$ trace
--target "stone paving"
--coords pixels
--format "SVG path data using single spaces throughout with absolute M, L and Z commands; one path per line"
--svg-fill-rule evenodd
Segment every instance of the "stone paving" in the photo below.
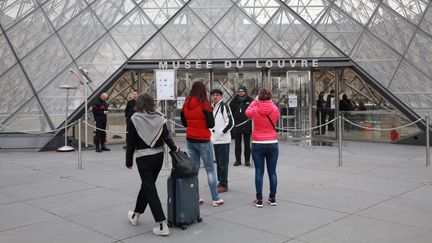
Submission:
M 131 171 L 124 167 L 124 151 L 121 145 L 111 145 L 112 152 L 96 153 L 92 151 L 83 151 L 83 169 L 77 169 L 78 153 L 0 151 L 0 242 L 187 242 L 290 242 L 294 243 L 309 242 L 417 242 L 432 243 L 432 168 L 425 167 L 426 147 L 377 143 L 343 142 L 343 167 L 338 167 L 338 146 L 311 146 L 305 143 L 297 144 L 280 140 L 280 155 L 278 165 L 278 205 L 274 207 L 265 205 L 260 210 L 250 204 L 254 198 L 254 169 L 243 166 L 236 167 L 232 166 L 234 146 L 231 146 L 231 159 L 229 171 L 229 191 L 221 195 L 225 201 L 225 205 L 212 208 L 204 169 L 200 171 L 200 194 L 207 202 L 200 207 L 203 222 L 192 225 L 186 230 L 172 227 L 170 237 L 154 236 L 150 231 L 155 225 L 149 209 L 141 216 L 139 225 L 131 226 L 127 219 L 127 211 L 133 209 L 140 182 L 136 167 Z M 166 210 L 166 181 L 170 170 L 167 162 L 157 182 L 160 197 Z M 186 149 L 184 138 L 174 138 L 181 147 Z M 264 194 L 268 194 L 268 179 L 265 175 Z

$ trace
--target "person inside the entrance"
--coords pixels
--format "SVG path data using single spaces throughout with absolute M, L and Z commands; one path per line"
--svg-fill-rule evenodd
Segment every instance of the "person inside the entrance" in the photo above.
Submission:
M 327 95 L 326 100 L 326 110 L 328 117 L 328 121 L 330 121 L 334 119 L 335 113 L 335 92 L 334 90 L 330 90 L 330 93 Z M 334 126 L 334 122 L 328 124 L 328 131 L 333 131 L 335 130 Z
M 129 130 L 129 121 L 134 113 L 135 113 L 134 107 L 135 107 L 137 96 L 138 98 L 138 91 L 134 90 L 133 89 L 131 96 L 132 94 L 132 99 L 128 101 L 126 107 L 124 111 L 126 120 L 126 132 L 130 131 Z M 123 146 L 123 147 L 125 150 L 127 146 Z
M 189 154 L 193 161 L 198 172 L 199 170 L 202 159 L 207 175 L 208 184 L 212 199 L 212 206 L 216 207 L 224 204 L 224 200 L 220 198 L 216 188 L 217 186 L 217 179 L 213 153 L 213 149 L 211 141 L 211 134 L 210 129 L 213 129 L 215 125 L 213 114 L 212 107 L 208 100 L 206 90 L 204 83 L 200 81 L 195 81 L 193 85 L 188 97 L 186 99 L 181 112 L 181 120 L 184 127 L 186 127 L 186 137 Z M 199 201 L 200 205 L 204 203 L 204 199 L 200 198 Z
M 108 94 L 106 93 L 102 93 L 98 99 L 93 103 L 92 108 L 93 117 L 94 117 L 96 124 L 96 131 L 94 131 L 94 137 L 95 151 L 98 152 L 107 151 L 111 151 L 105 146 L 107 139 L 106 139 L 107 117 L 108 112 L 109 114 L 108 108 L 109 106 L 107 102 L 108 98 Z
M 316 112 L 317 126 L 322 126 L 318 128 L 319 134 L 325 134 L 325 127 L 320 125 L 325 124 L 326 114 L 326 102 L 324 99 L 324 93 L 325 92 L 321 91 L 318 96 L 318 98 L 316 102 Z
M 244 156 L 246 166 L 250 166 L 250 157 L 251 153 L 250 148 L 250 139 L 252 131 L 252 122 L 246 117 L 245 112 L 248 107 L 253 100 L 247 93 L 246 86 L 240 85 L 238 89 L 238 93 L 233 99 L 230 103 L 230 107 L 234 118 L 235 124 L 233 131 L 233 135 L 235 138 L 235 160 L 234 166 L 238 166 L 241 165 L 242 137 L 244 141 Z
M 228 191 L 228 178 L 229 156 L 231 137 L 230 130 L 234 127 L 234 122 L 230 108 L 225 103 L 222 96 L 223 94 L 222 90 L 218 89 L 213 89 L 211 92 L 212 105 L 213 109 L 213 114 L 215 122 L 215 127 L 210 131 L 212 132 L 211 139 L 213 144 L 216 163 L 217 165 L 217 174 L 219 182 L 217 189 L 218 193 L 223 193 Z

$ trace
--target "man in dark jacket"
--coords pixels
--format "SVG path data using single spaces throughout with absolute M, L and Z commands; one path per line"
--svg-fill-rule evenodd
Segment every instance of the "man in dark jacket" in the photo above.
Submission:
M 250 96 L 247 95 L 247 91 L 246 86 L 240 85 L 238 89 L 238 93 L 233 99 L 230 103 L 230 108 L 232 112 L 234 118 L 235 124 L 234 131 L 235 145 L 235 154 L 236 160 L 233 166 L 237 166 L 241 165 L 241 157 L 242 147 L 241 149 L 242 138 L 243 136 L 244 142 L 244 149 L 245 165 L 250 167 L 250 157 L 251 153 L 250 146 L 250 141 L 252 130 L 252 122 L 246 116 L 244 112 L 248 107 L 253 100 Z
M 126 132 L 129 132 L 129 122 L 132 116 L 135 112 L 134 108 L 136 103 L 136 100 L 138 96 L 138 91 L 134 90 L 132 92 L 132 99 L 128 101 L 126 107 L 124 111 L 126 120 Z M 126 147 L 128 146 L 123 146 L 124 149 L 128 148 Z
M 93 116 L 95 120 L 97 129 L 94 133 L 95 134 L 94 139 L 94 143 L 96 148 L 96 152 L 109 151 L 111 150 L 105 146 L 106 140 L 106 136 L 107 120 L 108 108 L 109 106 L 106 101 L 108 100 L 108 94 L 106 93 L 102 93 L 98 99 L 94 102 L 92 106 L 92 110 Z

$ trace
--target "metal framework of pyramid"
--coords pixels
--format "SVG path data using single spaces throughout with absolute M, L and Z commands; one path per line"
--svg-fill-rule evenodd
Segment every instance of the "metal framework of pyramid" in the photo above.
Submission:
M 20 131 L 47 131 L 57 129 L 64 121 L 66 100 L 64 91 L 58 88 L 61 84 L 77 82 L 70 76 L 70 69 L 78 73 L 78 66 L 90 71 L 92 81 L 91 86 L 94 91 L 103 84 L 129 60 L 153 60 L 283 58 L 349 58 L 419 116 L 432 115 L 432 23 L 432 3 L 425 0 L 224 0 L 9 0 L 2 0 L 0 6 L 0 133 Z M 82 85 L 70 94 L 69 111 L 77 110 L 82 104 L 84 92 Z

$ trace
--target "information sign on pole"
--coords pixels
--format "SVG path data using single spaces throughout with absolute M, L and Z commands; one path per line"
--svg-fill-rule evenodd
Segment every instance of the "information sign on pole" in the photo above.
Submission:
M 161 70 L 155 70 L 156 86 L 156 99 L 159 100 L 175 100 L 175 70 L 170 70 L 165 69 Z

